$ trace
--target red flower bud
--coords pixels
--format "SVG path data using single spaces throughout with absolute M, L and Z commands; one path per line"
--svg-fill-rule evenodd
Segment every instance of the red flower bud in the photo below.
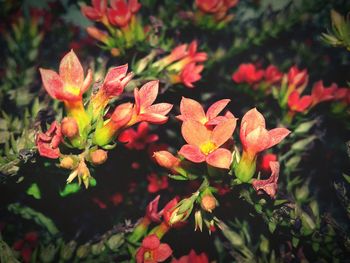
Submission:
M 98 150 L 91 152 L 90 155 L 91 162 L 95 165 L 99 165 L 104 163 L 107 159 L 107 151 L 101 150 L 103 149 L 98 149 Z

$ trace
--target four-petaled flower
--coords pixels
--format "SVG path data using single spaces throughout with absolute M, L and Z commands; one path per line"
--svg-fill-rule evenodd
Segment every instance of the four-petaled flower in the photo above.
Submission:
M 159 85 L 159 81 L 150 81 L 143 85 L 140 90 L 136 88 L 134 90 L 135 105 L 134 110 L 134 115 L 132 119 L 129 124 L 129 126 L 141 121 L 145 121 L 156 124 L 161 124 L 165 123 L 168 119 L 167 115 L 171 110 L 173 105 L 168 103 L 163 103 L 153 104 L 157 97 L 158 93 Z
M 281 80 L 283 75 L 276 66 L 272 65 L 269 65 L 266 69 L 264 73 L 265 81 L 268 83 L 273 84 L 280 81 Z
M 141 247 L 137 250 L 136 255 L 136 262 L 139 263 L 151 263 L 162 262 L 166 260 L 172 253 L 172 250 L 168 244 L 164 243 L 160 243 L 160 241 L 158 237 L 154 234 L 148 236 L 143 239 Z
M 197 121 L 207 126 L 219 124 L 221 122 L 234 117 L 232 113 L 228 111 L 224 116 L 219 116 L 219 115 L 231 100 L 227 99 L 223 99 L 216 102 L 209 107 L 206 113 L 205 113 L 203 108 L 200 103 L 192 99 L 187 98 L 183 97 L 180 103 L 180 110 L 181 114 L 175 117 L 181 121 L 192 120 Z
M 60 151 L 58 147 L 60 143 L 62 140 L 62 135 L 60 126 L 56 121 L 51 124 L 51 125 L 49 129 L 44 133 L 38 133 L 36 139 L 36 145 L 38 149 L 40 155 L 49 158 L 53 159 L 57 159 L 60 155 Z
M 221 122 L 212 130 L 208 129 L 206 126 L 199 122 L 194 120 L 187 120 L 182 123 L 182 134 L 185 140 L 188 144 L 185 145 L 180 149 L 179 154 L 183 156 L 187 159 L 195 163 L 200 163 L 206 161 L 210 165 L 219 168 L 229 169 L 232 159 L 232 153 L 228 149 L 220 148 L 224 143 L 230 139 L 236 126 L 236 118 L 230 118 Z
M 106 15 L 107 5 L 107 0 L 92 0 L 92 6 L 83 5 L 81 8 L 81 12 L 89 19 L 95 21 L 99 21 L 103 20 Z
M 51 97 L 58 100 L 69 102 L 81 101 L 83 93 L 88 89 L 92 81 L 92 73 L 89 69 L 85 80 L 84 77 L 84 72 L 81 63 L 72 49 L 69 53 L 64 56 L 60 63 L 59 70 L 59 74 L 52 70 L 46 69 L 39 69 L 44 87 Z

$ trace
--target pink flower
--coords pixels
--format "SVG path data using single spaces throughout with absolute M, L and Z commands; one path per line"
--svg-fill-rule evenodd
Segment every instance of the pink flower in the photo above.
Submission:
M 313 86 L 311 94 L 312 102 L 312 104 L 313 106 L 319 103 L 324 101 L 328 101 L 334 99 L 335 93 L 337 89 L 337 85 L 334 83 L 329 87 L 324 87 L 323 82 L 324 81 L 317 81 Z
M 270 168 L 272 172 L 271 176 L 267 179 L 265 180 L 261 180 L 253 179 L 252 184 L 255 190 L 258 192 L 262 190 L 272 198 L 274 199 L 276 195 L 278 187 L 277 183 L 279 175 L 280 166 L 278 162 L 270 162 Z
M 152 173 L 146 177 L 149 182 L 148 187 L 148 192 L 151 193 L 155 193 L 157 192 L 168 188 L 168 178 L 169 177 L 165 176 L 158 177 L 156 173 Z
M 232 76 L 233 81 L 235 81 L 237 83 L 244 83 L 253 84 L 259 81 L 263 78 L 264 74 L 264 71 L 262 70 L 257 70 L 256 66 L 254 64 L 248 63 L 250 64 L 241 64 L 238 69 Z
M 149 126 L 147 122 L 141 122 L 138 127 L 136 131 L 134 129 L 130 128 L 126 130 L 125 130 L 119 135 L 118 140 L 123 143 L 127 143 L 124 145 L 129 149 L 133 149 L 140 150 L 145 149 L 147 145 L 158 140 L 158 135 L 154 134 L 149 134 Z
M 36 141 L 36 145 L 38 149 L 40 156 L 42 156 L 53 159 L 57 159 L 60 155 L 60 151 L 58 147 L 60 143 L 62 140 L 62 135 L 60 126 L 58 125 L 56 121 L 52 123 L 50 127 L 45 133 L 41 133 L 37 134 Z
M 159 211 L 158 212 L 158 207 L 160 196 L 159 194 L 156 198 L 149 203 L 146 209 L 146 213 L 145 217 L 149 219 L 149 221 L 158 223 L 161 222 L 161 219 L 160 219 L 163 213 L 163 210 Z
M 255 108 L 253 108 L 246 113 L 243 117 L 241 122 L 240 131 L 240 139 L 243 145 L 243 150 L 253 155 L 257 153 L 267 149 L 277 144 L 285 138 L 290 132 L 287 128 L 276 128 L 269 131 L 266 128 L 265 119 L 261 113 Z
M 104 16 L 106 15 L 107 5 L 107 0 L 92 0 L 92 6 L 87 6 L 85 5 L 81 7 L 81 12 L 89 19 L 95 21 L 101 21 Z
M 206 113 L 205 113 L 203 108 L 200 103 L 194 100 L 188 98 L 182 97 L 180 105 L 180 109 L 181 115 L 176 116 L 176 118 L 182 121 L 191 120 L 197 121 L 207 126 L 210 125 L 216 125 L 223 121 L 224 121 L 230 118 L 234 118 L 234 116 L 229 112 L 226 113 L 225 116 L 219 116 L 219 115 L 231 100 L 227 99 L 223 99 L 216 102 L 211 105 L 208 109 Z
M 193 83 L 196 82 L 201 79 L 201 77 L 200 73 L 203 71 L 204 67 L 203 65 L 195 65 L 197 64 L 193 62 L 186 65 L 182 71 L 181 70 L 180 77 L 181 81 L 185 86 L 189 88 L 193 88 L 194 87 Z
M 192 248 L 190 252 L 188 255 L 183 256 L 177 260 L 178 259 L 174 259 L 170 262 L 173 263 L 209 263 L 208 257 L 204 252 L 200 254 L 197 255 L 195 251 Z
M 162 262 L 166 260 L 172 254 L 172 250 L 169 245 L 164 243 L 160 243 L 160 241 L 158 237 L 154 234 L 148 236 L 143 239 L 141 247 L 137 250 L 136 255 L 136 262 L 139 263 L 151 263 Z
M 143 85 L 140 90 L 136 88 L 134 90 L 135 103 L 134 112 L 134 116 L 129 126 L 137 122 L 141 121 L 145 121 L 156 124 L 161 124 L 165 123 L 168 119 L 167 115 L 172 108 L 173 104 L 163 103 L 153 104 L 157 97 L 158 93 L 159 85 L 159 81 L 150 81 Z
M 288 83 L 296 87 L 298 86 L 302 86 L 304 84 L 308 81 L 308 74 L 307 69 L 301 70 L 299 70 L 297 66 L 292 66 L 294 67 L 291 67 L 288 73 Z
M 307 95 L 300 97 L 300 95 L 298 91 L 296 90 L 289 95 L 288 100 L 288 105 L 291 111 L 296 112 L 305 112 L 309 106 L 311 106 L 312 101 L 312 97 L 308 95 Z
M 84 72 L 81 63 L 72 49 L 69 53 L 64 56 L 60 63 L 59 70 L 59 74 L 52 70 L 39 68 L 44 87 L 51 97 L 58 100 L 66 101 L 70 102 L 81 101 L 83 93 L 88 89 L 92 81 L 92 73 L 90 69 L 85 79 L 84 78 Z
M 269 65 L 266 69 L 264 75 L 265 73 L 265 81 L 268 83 L 273 84 L 279 82 L 282 78 L 283 75 L 276 66 L 272 65 Z
M 111 24 L 119 27 L 123 27 L 127 26 L 130 22 L 133 15 L 137 13 L 141 6 L 140 3 L 139 4 L 137 0 L 130 0 L 127 2 L 124 0 L 111 0 L 111 9 L 108 9 L 108 14 L 107 12 L 108 19 Z
M 236 118 L 232 118 L 221 122 L 212 130 L 210 130 L 200 122 L 192 120 L 184 121 L 182 125 L 182 134 L 185 140 L 188 144 L 185 145 L 180 149 L 179 154 L 185 157 L 186 159 L 196 163 L 206 162 L 210 165 L 219 168 L 229 169 L 232 159 L 232 155 L 230 151 L 224 148 L 220 148 L 224 143 L 230 139 L 236 126 Z

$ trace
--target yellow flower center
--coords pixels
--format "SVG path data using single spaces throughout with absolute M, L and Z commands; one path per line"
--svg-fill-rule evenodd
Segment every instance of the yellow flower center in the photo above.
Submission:
M 65 85 L 64 88 L 65 91 L 74 95 L 78 96 L 80 93 L 80 88 L 75 86 L 67 85 Z
M 216 149 L 217 147 L 213 142 L 209 141 L 206 142 L 200 145 L 200 150 L 206 155 L 207 155 Z
M 147 260 L 152 260 L 153 258 L 152 252 L 150 251 L 146 251 L 144 254 L 144 259 Z

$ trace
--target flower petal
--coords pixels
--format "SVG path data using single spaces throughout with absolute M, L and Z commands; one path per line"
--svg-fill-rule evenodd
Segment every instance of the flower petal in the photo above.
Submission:
M 223 99 L 216 102 L 209 107 L 206 113 L 206 116 L 208 120 L 209 120 L 213 119 L 219 115 L 221 111 L 225 108 L 230 101 L 230 99 Z
M 43 85 L 45 89 L 51 97 L 57 99 L 57 94 L 63 91 L 64 87 L 64 84 L 61 78 L 55 71 L 46 69 L 39 68 L 43 84 Z
M 81 88 L 83 84 L 84 80 L 84 72 L 81 64 L 78 58 L 72 49 L 69 53 L 64 56 L 60 63 L 59 70 L 59 74 L 65 84 L 66 85 L 70 85 L 74 87 Z
M 247 151 L 254 153 L 257 153 L 262 151 L 266 149 L 270 144 L 270 137 L 268 132 L 265 128 L 259 127 L 257 127 L 257 128 L 249 133 L 246 137 L 246 145 L 244 145 Z
M 232 161 L 232 153 L 228 150 L 223 148 L 219 148 L 211 153 L 206 157 L 206 162 L 212 166 L 219 168 L 228 169 L 229 169 Z
M 181 120 L 185 121 L 186 120 L 195 120 L 199 122 L 205 123 L 207 120 L 203 108 L 200 103 L 192 99 L 182 97 L 182 99 L 180 103 Z
M 236 126 L 236 124 L 237 120 L 235 118 L 231 118 L 221 122 L 213 129 L 210 140 L 218 147 L 219 147 L 227 141 L 232 135 Z
M 159 85 L 159 81 L 155 80 L 157 81 L 152 81 L 148 82 L 142 86 L 140 90 L 139 89 L 140 103 L 141 111 L 146 108 L 152 105 L 153 102 L 155 101 L 158 94 Z
M 147 113 L 154 113 L 162 115 L 167 115 L 170 111 L 172 109 L 173 105 L 168 103 L 160 103 L 152 105 L 151 106 L 147 108 Z
M 154 234 L 152 234 L 144 238 L 142 242 L 142 246 L 143 248 L 153 250 L 159 247 L 160 243 L 160 241 L 158 237 Z
M 193 120 L 188 120 L 183 122 L 181 130 L 183 136 L 186 142 L 189 144 L 195 145 L 199 147 L 202 144 L 210 140 L 211 131 L 206 128 L 203 124 L 197 121 Z
M 186 159 L 195 163 L 200 163 L 205 161 L 206 156 L 201 152 L 199 148 L 193 145 L 185 144 L 187 145 L 182 146 L 182 147 L 178 153 L 186 158 Z
M 287 136 L 291 133 L 288 129 L 284 128 L 276 128 L 269 131 L 268 132 L 268 133 L 270 137 L 270 142 L 268 146 L 268 148 L 269 148 L 277 144 L 281 141 Z
M 166 260 L 173 252 L 169 245 L 164 243 L 161 243 L 158 248 L 154 251 L 154 258 L 157 262 L 161 262 Z

